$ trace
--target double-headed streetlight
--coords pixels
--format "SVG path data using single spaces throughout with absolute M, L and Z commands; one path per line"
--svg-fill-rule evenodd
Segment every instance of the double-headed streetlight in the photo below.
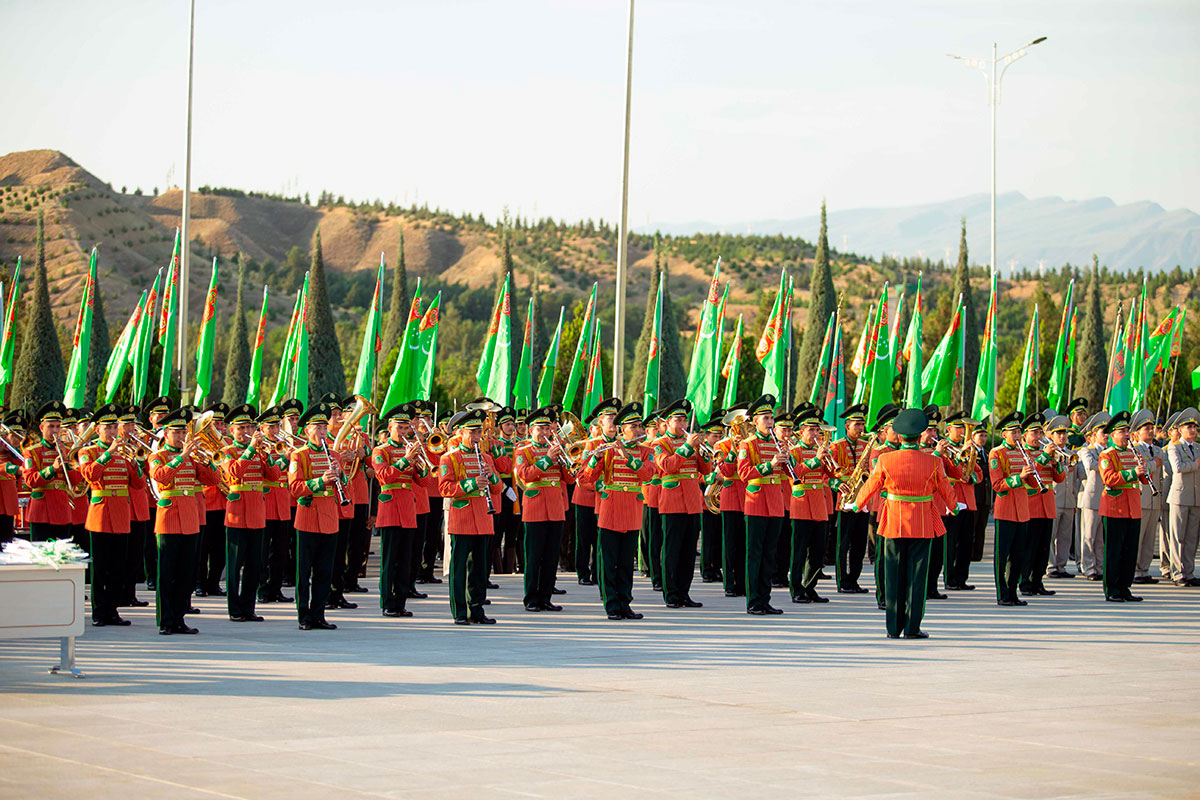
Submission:
M 1003 56 L 998 58 L 996 44 L 993 43 L 991 59 L 958 56 L 953 54 L 946 54 L 952 58 L 964 62 L 967 66 L 979 69 L 984 76 L 988 87 L 988 101 L 991 111 L 991 250 L 990 266 L 992 271 L 997 270 L 996 233 L 996 130 L 997 106 L 1000 100 L 1000 87 L 1003 76 L 1011 64 L 1026 55 L 1029 48 L 1046 40 L 1044 35 Z

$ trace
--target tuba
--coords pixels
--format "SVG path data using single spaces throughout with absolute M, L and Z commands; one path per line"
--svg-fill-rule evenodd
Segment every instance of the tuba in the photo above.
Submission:
M 355 403 L 350 412 L 343 420 L 333 442 L 333 448 L 335 452 L 346 449 L 347 442 L 352 434 L 355 436 L 355 449 L 362 446 L 359 440 L 361 433 L 358 429 L 358 424 L 365 416 L 378 414 L 377 410 L 370 400 L 360 395 L 355 395 Z M 356 457 L 347 474 L 347 481 L 352 480 L 361 466 L 361 457 Z

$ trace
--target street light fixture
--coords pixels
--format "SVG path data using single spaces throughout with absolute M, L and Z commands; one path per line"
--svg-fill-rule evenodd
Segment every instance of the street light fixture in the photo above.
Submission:
M 952 54 L 946 54 L 951 58 L 962 61 L 967 66 L 979 69 L 984 76 L 988 86 L 988 101 L 991 111 L 991 247 L 990 265 L 993 272 L 997 269 L 996 236 L 996 204 L 997 200 L 996 179 L 996 110 L 1000 97 L 1000 86 L 1004 74 L 1013 63 L 1026 55 L 1030 47 L 1046 41 L 1047 37 L 1041 36 L 1021 47 L 999 58 L 995 42 L 991 58 L 964 57 Z M 1001 68 L 997 74 L 997 66 Z

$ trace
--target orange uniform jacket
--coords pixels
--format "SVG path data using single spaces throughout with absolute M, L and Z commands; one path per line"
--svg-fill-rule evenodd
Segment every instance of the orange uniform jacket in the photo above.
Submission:
M 596 494 L 593 481 L 582 480 L 577 484 L 572 496 L 572 503 L 577 506 L 596 507 Z M 587 439 L 583 443 L 583 448 L 585 452 L 593 450 L 614 440 L 603 435 Z
M 920 451 L 915 445 L 902 445 L 900 449 L 881 455 L 876 468 L 858 494 L 857 505 L 861 507 L 874 498 L 880 498 L 882 505 L 879 513 L 877 534 L 886 538 L 935 538 L 945 533 L 943 522 L 935 504 L 950 506 L 956 502 L 953 488 L 943 470 L 940 457 Z
M 52 466 L 57 456 L 56 448 L 42 440 L 24 449 L 25 463 L 21 475 L 23 481 L 30 490 L 30 500 L 24 517 L 28 523 L 46 523 L 56 525 L 67 525 L 73 522 L 74 516 L 63 475 Z M 77 486 L 83 477 L 75 470 L 67 469 L 72 486 Z M 87 501 L 81 498 L 77 503 L 81 505 Z
M 260 451 L 250 445 L 244 446 L 235 443 L 226 447 L 224 451 L 228 457 L 224 464 L 225 479 L 230 493 L 226 496 L 225 525 L 231 528 L 264 529 L 267 517 L 266 481 L 277 482 L 281 477 L 279 468 L 269 457 L 265 451 Z
M 994 519 L 1019 522 L 1026 522 L 1029 518 L 1029 501 L 1027 489 L 1036 488 L 1036 479 L 1031 475 L 1023 481 L 1019 474 L 1026 465 L 1019 449 L 1009 448 L 1006 444 L 995 448 L 989 453 L 989 475 L 995 494 L 993 513 Z
M 975 497 L 975 486 L 983 480 L 982 467 L 977 458 L 970 476 L 966 474 L 964 465 L 958 463 L 958 475 L 947 474 L 956 490 L 956 501 L 965 505 L 967 510 L 976 511 L 977 507 Z M 951 444 L 958 448 L 965 454 L 969 447 L 973 449 L 974 444 L 950 440 Z
M 1140 478 L 1136 470 L 1136 457 L 1131 448 L 1120 448 L 1113 446 L 1102 451 L 1100 455 L 1100 478 L 1105 487 L 1100 499 L 1100 513 L 1101 517 L 1136 519 L 1141 518 L 1141 509 Z
M 156 507 L 155 534 L 180 534 L 189 535 L 198 533 L 201 523 L 200 498 L 203 486 L 215 486 L 220 475 L 212 467 L 190 456 L 185 459 L 180 454 L 180 450 L 165 445 L 159 450 L 154 452 L 149 459 L 150 476 L 158 487 L 159 499 Z
M 659 474 L 660 486 L 658 497 L 658 509 L 661 514 L 679 513 L 700 514 L 704 506 L 701 486 L 701 477 L 712 469 L 710 459 L 701 451 L 696 451 L 688 444 L 683 436 L 674 437 L 667 433 L 654 442 L 654 462 Z
M 590 458 L 584 469 L 584 478 L 597 486 L 597 521 L 600 529 L 620 532 L 636 531 L 641 527 L 644 496 L 643 485 L 655 472 L 654 454 L 650 447 L 639 444 L 629 448 L 622 444 Z
M 295 526 L 296 531 L 326 534 L 332 534 L 338 531 L 340 514 L 339 503 L 334 485 L 326 485 L 322 476 L 330 466 L 323 447 L 308 444 L 291 452 L 288 473 L 288 490 L 297 503 Z M 352 504 L 348 504 L 346 508 L 352 508 Z
M 135 461 L 129 460 L 120 455 L 111 455 L 103 445 L 92 445 L 82 449 L 79 453 L 80 472 L 91 488 L 91 500 L 87 504 L 86 530 L 94 532 L 127 534 L 130 530 L 131 510 L 129 493 L 132 486 L 144 485 L 144 479 Z M 78 502 L 82 504 L 82 497 Z
M 524 522 L 565 521 L 566 507 L 564 486 L 574 482 L 574 476 L 560 461 L 551 459 L 547 454 L 550 447 L 529 443 L 519 446 L 515 451 L 515 474 L 522 486 L 521 500 L 522 504 L 521 517 Z M 582 481 L 578 485 L 594 492 L 594 481 Z
M 131 513 L 131 521 L 150 521 L 150 507 L 149 502 L 151 495 L 149 489 L 149 478 L 148 465 L 145 460 L 137 459 L 137 466 L 143 478 L 140 486 L 130 486 L 129 496 Z
M 1027 450 L 1045 488 L 1041 490 L 1034 488 L 1027 489 L 1030 519 L 1054 519 L 1056 515 L 1054 484 L 1062 482 L 1066 474 L 1065 469 L 1059 469 L 1056 465 L 1056 461 L 1040 451 Z
M 18 491 L 19 477 L 21 473 L 21 465 L 10 462 L 4 462 L 0 469 L 0 515 L 7 516 L 16 516 L 18 509 Z
M 826 521 L 831 513 L 831 506 L 826 495 L 827 486 L 826 481 L 833 476 L 816 455 L 816 449 L 807 447 L 800 442 L 791 448 L 790 453 L 797 463 L 794 469 L 797 481 L 790 486 L 789 513 L 791 520 L 802 520 Z
M 407 447 L 390 439 L 376 447 L 372 454 L 372 461 L 379 487 L 376 527 L 397 527 L 414 530 L 417 526 L 417 490 L 424 494 L 416 485 L 416 481 L 429 472 L 419 457 L 411 463 L 405 455 Z
M 744 514 L 752 516 L 786 517 L 787 511 L 782 494 L 779 488 L 780 483 L 789 484 L 790 480 L 786 467 L 780 466 L 777 472 L 771 461 L 778 452 L 772 436 L 756 432 L 740 442 L 737 459 L 737 474 L 747 484 L 744 505 Z
M 265 519 L 269 521 L 290 521 L 293 502 L 285 477 L 285 473 L 288 467 L 288 458 L 272 453 L 266 459 L 274 469 L 263 479 Z
M 500 495 L 503 485 L 495 470 L 491 456 L 481 451 L 478 460 L 473 447 L 459 442 L 441 457 L 439 467 L 439 493 L 443 497 L 452 499 L 446 518 L 446 531 L 451 534 L 480 535 L 492 535 L 494 531 L 492 516 L 488 512 L 488 504 L 483 492 L 491 491 L 493 506 L 498 510 L 500 506 Z
M 721 483 L 719 502 L 721 511 L 733 511 L 742 512 L 744 508 L 746 483 L 738 476 L 737 467 L 738 443 L 733 437 L 728 437 L 719 441 L 714 448 L 717 454 L 717 469 Z

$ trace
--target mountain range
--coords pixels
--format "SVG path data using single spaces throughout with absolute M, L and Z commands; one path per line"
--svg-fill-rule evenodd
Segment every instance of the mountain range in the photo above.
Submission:
M 1075 202 L 1058 197 L 1029 198 L 1018 192 L 1009 192 L 997 196 L 998 260 L 1005 275 L 1013 268 L 1059 268 L 1063 263 L 1089 264 L 1094 252 L 1102 263 L 1118 270 L 1162 271 L 1179 265 L 1188 270 L 1200 264 L 1200 215 L 1186 209 L 1168 210 L 1150 201 L 1119 205 L 1105 197 Z M 831 209 L 828 215 L 831 245 L 840 251 L 871 257 L 886 255 L 953 260 L 957 252 L 961 219 L 965 219 L 974 262 L 983 263 L 989 259 L 990 195 L 982 193 L 945 201 L 897 208 Z M 818 215 L 795 219 L 769 219 L 722 225 L 701 221 L 647 225 L 644 230 L 681 235 L 704 233 L 797 235 L 812 241 L 819 227 Z

